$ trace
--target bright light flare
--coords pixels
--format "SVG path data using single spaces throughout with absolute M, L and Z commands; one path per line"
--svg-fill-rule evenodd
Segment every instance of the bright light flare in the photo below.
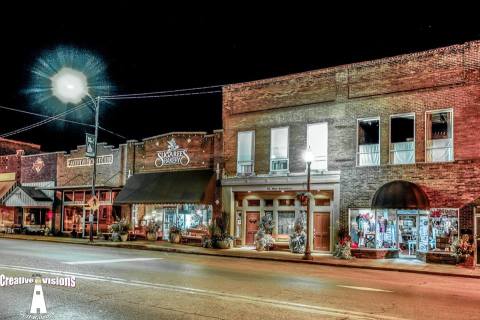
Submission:
M 309 147 L 304 153 L 304 159 L 306 163 L 311 163 L 313 160 L 313 154 L 310 149 Z
M 57 73 L 51 78 L 52 86 L 52 91 L 55 96 L 61 101 L 65 103 L 70 103 L 77 104 L 81 102 L 84 97 L 88 94 L 88 88 L 87 79 L 85 75 L 81 72 L 67 67 L 64 67 Z

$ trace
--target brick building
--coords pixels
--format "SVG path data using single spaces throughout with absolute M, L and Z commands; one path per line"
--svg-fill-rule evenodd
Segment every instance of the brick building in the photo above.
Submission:
M 290 184 L 291 199 L 299 189 L 305 190 L 305 164 L 302 158 L 303 151 L 310 145 L 318 161 L 317 169 L 312 175 L 313 188 L 319 197 L 327 195 L 330 201 L 318 202 L 329 206 L 314 207 L 310 216 L 315 229 L 329 230 L 332 242 L 340 227 L 346 228 L 363 254 L 413 256 L 438 256 L 459 233 L 473 234 L 475 230 L 474 217 L 479 195 L 480 148 L 475 129 L 480 121 L 480 42 L 469 42 L 465 44 L 377 60 L 351 64 L 281 77 L 233 85 L 224 87 L 223 114 L 225 149 L 225 176 L 223 180 L 225 207 L 240 224 L 238 235 L 246 242 L 246 233 L 255 231 L 255 226 L 247 225 L 247 219 L 238 215 L 263 214 L 272 210 L 269 205 L 278 213 L 287 209 L 280 207 L 278 189 L 285 194 Z M 322 218 L 314 222 L 315 212 L 329 212 L 327 227 L 320 226 Z M 292 199 L 296 212 L 306 209 Z M 291 223 L 282 212 L 282 224 Z M 249 203 L 249 198 L 261 200 Z
M 57 165 L 57 184 L 56 188 L 62 201 L 61 216 L 61 231 L 65 233 L 72 233 L 79 236 L 85 236 L 89 234 L 89 226 L 88 219 L 90 211 L 85 205 L 91 197 L 92 174 L 93 158 L 85 158 L 85 144 L 67 154 L 62 154 Z M 121 218 L 122 208 L 113 206 L 113 202 L 124 183 L 126 178 L 126 162 L 125 145 L 120 145 L 118 149 L 103 143 L 97 143 L 97 152 L 96 195 L 100 202 L 100 206 L 94 218 L 94 235 L 99 231 L 108 232 L 108 226 L 113 223 L 116 218 Z
M 221 208 L 221 194 L 219 182 L 223 148 L 222 130 L 218 130 L 211 134 L 204 132 L 174 132 L 143 139 L 141 142 L 129 141 L 125 146 L 127 151 L 126 168 L 129 177 L 124 187 L 116 199 L 115 204 L 131 207 L 131 219 L 135 228 L 136 234 L 145 236 L 146 227 L 149 222 L 155 221 L 160 227 L 156 237 L 168 240 L 170 227 L 174 225 L 187 232 L 205 227 L 211 222 L 212 216 L 219 213 Z

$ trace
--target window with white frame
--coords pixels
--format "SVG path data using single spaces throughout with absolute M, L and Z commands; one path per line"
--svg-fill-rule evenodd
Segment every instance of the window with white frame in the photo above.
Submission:
M 408 164 L 415 163 L 415 118 L 414 114 L 406 114 L 404 115 L 393 115 L 390 119 L 390 164 Z
M 380 164 L 380 143 L 379 118 L 374 118 L 372 119 L 361 119 L 357 120 L 357 133 L 358 137 L 357 146 L 357 164 L 360 166 L 371 166 Z
M 253 156 L 254 152 L 254 131 L 244 131 L 238 132 L 237 141 L 237 175 L 246 175 L 253 174 L 254 170 L 254 160 Z
M 426 162 L 436 162 L 453 161 L 453 114 L 452 110 L 442 110 L 438 111 L 426 112 Z
M 307 127 L 307 149 L 309 149 L 313 156 L 313 159 L 311 165 L 311 170 L 327 170 L 328 143 L 328 123 L 325 122 L 321 123 L 309 124 Z
M 273 172 L 284 171 L 288 171 L 289 167 L 288 150 L 288 127 L 284 127 L 280 128 L 271 128 L 271 142 L 270 165 L 270 170 Z

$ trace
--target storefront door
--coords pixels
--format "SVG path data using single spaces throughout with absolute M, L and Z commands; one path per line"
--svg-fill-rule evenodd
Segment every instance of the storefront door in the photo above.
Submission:
M 329 251 L 330 249 L 330 213 L 323 213 L 315 212 L 314 215 L 314 250 Z
M 169 239 L 169 235 L 170 227 L 175 226 L 176 224 L 176 208 L 164 208 L 164 216 L 163 237 L 164 241 Z
M 418 244 L 417 219 L 418 215 L 402 214 L 398 214 L 398 243 L 401 257 L 407 257 L 416 256 L 416 252 L 418 248 Z
M 260 219 L 260 213 L 258 212 L 247 212 L 246 217 L 246 244 L 249 245 L 253 245 L 256 232 L 258 231 Z

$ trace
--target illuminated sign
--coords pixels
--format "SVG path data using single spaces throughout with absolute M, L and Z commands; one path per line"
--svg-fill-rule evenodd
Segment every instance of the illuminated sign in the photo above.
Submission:
M 167 141 L 168 149 L 161 151 L 157 151 L 157 158 L 155 161 L 155 167 L 159 167 L 171 165 L 180 165 L 185 166 L 189 164 L 190 160 L 186 149 L 183 149 L 178 146 L 173 138 L 169 141 Z
M 82 158 L 76 158 L 68 159 L 67 162 L 67 167 L 70 168 L 75 167 L 92 166 L 94 162 L 93 158 L 84 157 Z M 109 155 L 105 155 L 99 156 L 95 159 L 97 159 L 97 165 L 109 165 L 113 163 L 113 155 L 111 154 Z

